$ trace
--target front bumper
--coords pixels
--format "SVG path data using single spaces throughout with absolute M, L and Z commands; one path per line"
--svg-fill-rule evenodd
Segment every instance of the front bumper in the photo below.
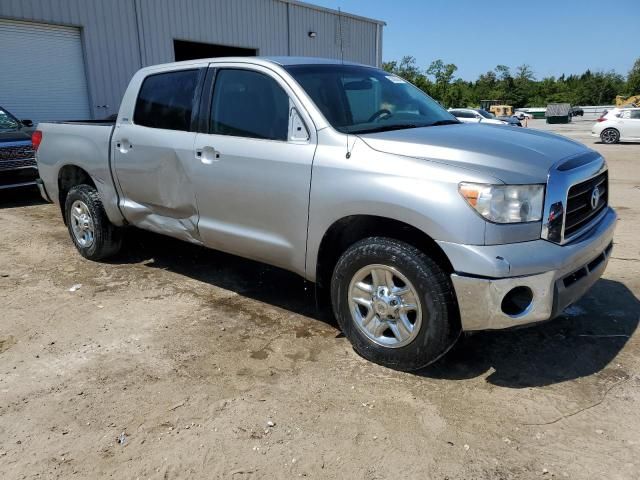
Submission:
M 504 245 L 484 246 L 472 246 L 438 242 L 449 258 L 456 272 L 451 276 L 457 296 L 463 330 L 467 331 L 510 328 L 548 320 L 557 316 L 568 306 L 577 301 L 603 274 L 611 254 L 613 237 L 617 215 L 609 208 L 600 222 L 578 239 L 562 246 L 543 240 Z M 532 299 L 528 306 L 517 313 L 507 314 L 503 309 L 503 301 L 508 292 L 517 287 L 524 287 L 532 293 Z

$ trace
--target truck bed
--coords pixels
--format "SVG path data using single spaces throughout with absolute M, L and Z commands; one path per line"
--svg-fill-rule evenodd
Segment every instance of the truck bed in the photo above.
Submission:
M 47 124 L 53 124 L 76 125 L 93 125 L 114 126 L 116 119 L 110 120 L 105 119 L 103 120 L 74 120 L 56 121 L 52 121 L 44 122 L 38 125 L 39 130 L 40 125 Z
M 66 175 L 71 175 L 79 171 L 86 172 L 90 177 L 104 200 L 105 208 L 110 219 L 115 223 L 121 222 L 122 218 L 118 206 L 117 195 L 111 170 L 111 139 L 114 128 L 114 122 L 99 120 L 91 121 L 45 122 L 38 124 L 38 130 L 42 132 L 42 140 L 38 149 L 36 156 L 40 177 L 45 185 L 48 197 L 55 201 L 58 197 L 60 181 Z

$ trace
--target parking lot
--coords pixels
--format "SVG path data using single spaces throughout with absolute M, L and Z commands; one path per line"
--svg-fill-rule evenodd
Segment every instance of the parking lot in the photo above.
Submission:
M 325 309 L 316 309 L 314 297 L 298 277 L 277 269 L 147 233 L 129 231 L 126 252 L 111 263 L 88 262 L 76 253 L 56 206 L 42 202 L 36 192 L 24 191 L 0 195 L 0 478 L 216 478 L 338 478 L 509 479 L 513 478 L 638 479 L 640 462 L 640 334 L 636 332 L 640 314 L 640 144 L 601 145 L 589 136 L 592 121 L 579 120 L 567 125 L 546 125 L 543 120 L 532 120 L 528 127 L 551 130 L 590 145 L 607 157 L 610 170 L 610 202 L 619 214 L 613 256 L 604 276 L 586 297 L 553 322 L 521 330 L 477 334 L 463 338 L 442 362 L 414 374 L 398 373 L 358 358 Z

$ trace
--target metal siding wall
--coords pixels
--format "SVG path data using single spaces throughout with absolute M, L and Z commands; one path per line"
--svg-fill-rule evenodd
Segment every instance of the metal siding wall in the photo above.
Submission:
M 140 0 L 143 37 L 147 49 L 144 64 L 149 65 L 174 61 L 173 39 L 258 49 L 260 55 L 286 55 L 288 50 L 287 39 L 287 5 L 283 2 L 272 0 Z
M 291 4 L 291 30 L 292 48 L 291 55 L 336 58 L 340 58 L 341 54 L 339 42 L 338 15 L 333 13 L 316 10 L 299 5 Z M 349 17 L 342 16 L 342 29 L 344 48 L 344 60 L 377 66 L 378 61 L 376 57 L 376 32 L 377 24 Z M 309 38 L 308 34 L 311 30 L 318 33 L 316 38 Z
M 97 119 L 117 112 L 122 95 L 133 73 L 140 68 L 140 63 L 133 2 L 128 0 L 1 0 L 0 5 L 0 17 L 22 20 L 80 27 L 86 64 L 85 68 L 87 73 L 92 114 Z M 97 108 L 102 105 L 108 105 L 108 108 Z
M 298 56 L 308 56 L 334 58 L 340 58 L 341 55 L 339 46 L 336 42 L 336 17 L 326 12 L 315 11 L 295 4 L 290 4 L 291 14 L 291 55 Z M 317 38 L 309 38 L 308 34 L 311 31 L 317 32 Z
M 92 114 L 97 119 L 117 112 L 121 98 L 132 75 L 142 66 L 174 61 L 173 40 L 176 39 L 258 49 L 260 55 L 296 55 L 340 58 L 340 49 L 336 37 L 337 14 L 277 0 L 0 0 L 0 18 L 4 18 L 81 27 Z M 344 16 L 343 21 L 345 40 L 344 59 L 376 66 L 376 23 Z M 308 31 L 316 31 L 318 35 L 314 40 L 308 37 Z

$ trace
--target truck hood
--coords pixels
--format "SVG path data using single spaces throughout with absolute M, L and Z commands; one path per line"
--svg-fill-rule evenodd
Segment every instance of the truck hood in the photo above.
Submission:
M 449 164 L 473 170 L 482 174 L 488 174 L 508 184 L 546 183 L 549 170 L 558 160 L 591 151 L 584 145 L 561 136 L 531 129 L 514 127 L 473 124 L 455 124 L 448 125 L 400 130 L 360 135 L 361 139 L 369 146 L 377 151 Z

